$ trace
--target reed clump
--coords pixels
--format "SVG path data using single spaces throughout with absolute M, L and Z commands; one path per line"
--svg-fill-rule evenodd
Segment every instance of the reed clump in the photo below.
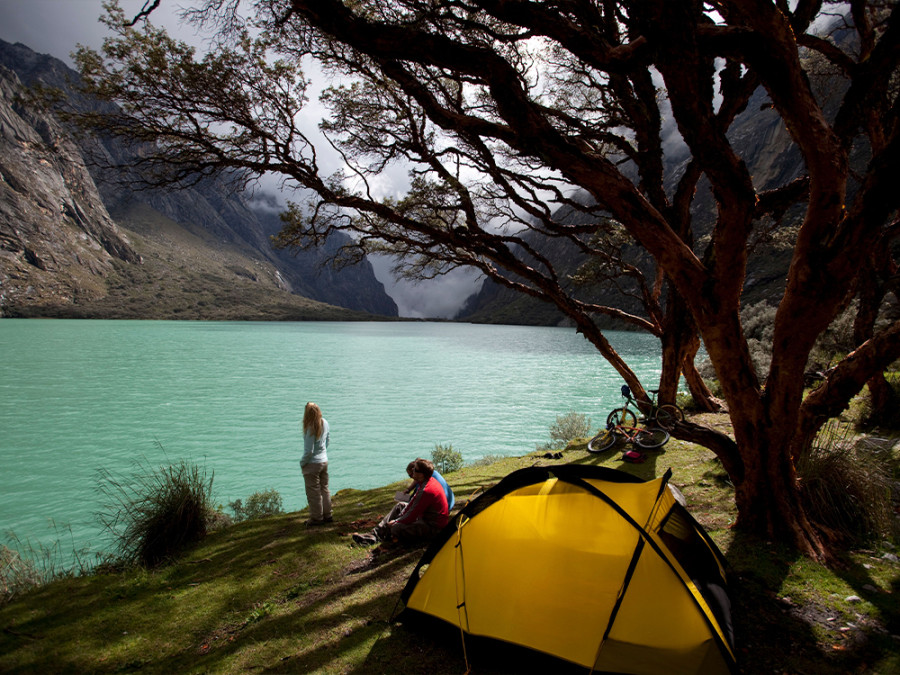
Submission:
M 891 492 L 891 466 L 890 449 L 856 439 L 848 426 L 834 420 L 822 428 L 809 452 L 796 465 L 803 484 L 802 494 L 808 514 L 817 522 L 829 528 L 844 540 L 856 543 L 869 541 L 889 536 L 894 522 Z
M 33 561 L 21 556 L 19 552 L 4 545 L 0 545 L 0 604 L 7 602 L 18 594 L 31 588 L 41 585 L 44 581 L 44 577 Z
M 206 537 L 209 512 L 214 510 L 212 506 L 212 475 L 208 479 L 204 469 L 191 462 L 182 460 L 173 464 L 152 469 L 141 467 L 127 480 L 102 470 L 98 483 L 100 491 L 105 498 L 105 508 L 97 515 L 101 525 L 111 536 L 114 546 L 114 557 L 121 563 L 154 567 L 176 556 L 189 545 Z

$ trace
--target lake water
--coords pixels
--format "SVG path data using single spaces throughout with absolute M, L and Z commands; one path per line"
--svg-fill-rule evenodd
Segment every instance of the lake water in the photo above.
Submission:
M 436 444 L 452 445 L 468 463 L 487 455 L 522 455 L 549 441 L 549 428 L 557 416 L 573 410 L 593 418 L 595 428 L 619 401 L 620 377 L 574 329 L 420 322 L 350 323 L 297 323 L 33 320 L 2 319 L 0 331 L 0 542 L 11 545 L 11 533 L 34 548 L 51 545 L 61 537 L 63 550 L 104 547 L 95 514 L 101 506 L 96 473 L 102 468 L 124 477 L 134 472 L 136 461 L 154 467 L 183 459 L 193 460 L 214 476 L 214 497 L 220 505 L 274 487 L 282 496 L 285 510 L 294 511 L 306 506 L 298 462 L 302 449 L 300 425 L 305 402 L 317 401 L 330 425 L 329 469 L 332 489 L 377 487 L 402 479 L 407 462 L 418 456 L 429 458 Z M 609 338 L 647 383 L 659 380 L 659 342 L 649 335 L 614 333 Z

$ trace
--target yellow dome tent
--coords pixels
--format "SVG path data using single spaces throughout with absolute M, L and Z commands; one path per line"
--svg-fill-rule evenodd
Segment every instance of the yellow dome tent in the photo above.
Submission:
M 467 504 L 427 548 L 401 594 L 404 621 L 414 620 L 417 613 L 434 616 L 458 627 L 464 634 L 491 638 L 522 646 L 586 667 L 590 671 L 640 674 L 727 673 L 736 671 L 724 561 L 714 543 L 667 487 L 670 471 L 662 478 L 644 482 L 624 472 L 596 466 L 566 465 L 554 467 L 533 467 L 516 471 Z

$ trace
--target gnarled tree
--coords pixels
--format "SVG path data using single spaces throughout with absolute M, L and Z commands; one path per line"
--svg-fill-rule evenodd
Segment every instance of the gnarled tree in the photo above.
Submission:
M 314 246 L 335 229 L 352 233 L 356 243 L 351 255 L 377 250 L 395 254 L 404 273 L 426 276 L 469 265 L 507 287 L 554 303 L 640 394 L 640 384 L 595 324 L 597 314 L 611 314 L 661 336 L 668 355 L 666 397 L 700 336 L 718 375 L 734 428 L 734 439 L 688 423 L 676 432 L 713 448 L 733 481 L 739 515 L 737 526 L 782 540 L 815 557 L 827 556 L 827 543 L 803 510 L 791 455 L 806 447 L 823 413 L 834 412 L 900 355 L 899 322 L 865 325 L 870 335 L 804 402 L 803 373 L 814 342 L 866 282 L 863 270 L 883 269 L 900 196 L 897 97 L 900 18 L 894 3 L 851 0 L 840 39 L 819 31 L 831 5 L 818 0 L 295 0 L 198 0 L 191 18 L 214 28 L 221 41 L 203 58 L 142 20 L 134 30 L 117 8 L 107 18 L 117 35 L 106 42 L 103 55 L 82 49 L 80 67 L 93 92 L 121 104 L 120 113 L 91 120 L 102 128 L 157 144 L 144 158 L 149 177 L 169 183 L 224 169 L 280 174 L 288 185 L 307 191 L 287 212 L 283 243 Z M 589 301 L 569 286 L 528 232 L 571 243 L 589 260 L 604 252 L 603 226 L 613 220 L 649 254 L 657 270 L 640 283 L 652 300 L 641 316 Z M 801 211 L 785 290 L 776 314 L 770 369 L 763 380 L 756 376 L 739 313 L 750 246 L 763 223 L 777 222 L 789 209 Z M 805 172 L 780 184 L 758 185 L 727 131 L 761 87 L 803 161 Z M 309 61 L 343 80 L 324 94 L 327 115 L 316 141 L 303 125 L 308 84 L 299 66 Z M 833 64 L 842 88 L 833 114 L 827 114 L 808 81 L 808 54 Z M 409 186 L 400 197 L 379 198 L 372 183 L 388 166 L 409 166 Z M 710 229 L 699 237 L 692 208 L 701 180 L 707 180 L 716 211 Z M 344 161 L 344 171 L 324 176 L 315 142 L 327 143 Z M 664 163 L 670 130 L 688 157 L 675 172 Z M 851 172 L 851 152 L 869 155 L 859 176 Z M 563 205 L 585 215 L 565 222 L 553 217 Z M 656 304 L 661 282 L 667 287 L 666 301 Z

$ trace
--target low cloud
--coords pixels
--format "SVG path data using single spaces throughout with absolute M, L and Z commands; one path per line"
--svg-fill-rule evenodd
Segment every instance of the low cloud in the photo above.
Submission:
M 384 284 L 386 291 L 397 303 L 400 316 L 408 318 L 440 318 L 445 319 L 454 318 L 468 298 L 479 291 L 483 283 L 483 276 L 474 270 L 458 269 L 435 279 L 415 282 L 395 279 L 391 271 L 392 261 L 388 258 L 381 256 L 369 256 L 376 278 Z

